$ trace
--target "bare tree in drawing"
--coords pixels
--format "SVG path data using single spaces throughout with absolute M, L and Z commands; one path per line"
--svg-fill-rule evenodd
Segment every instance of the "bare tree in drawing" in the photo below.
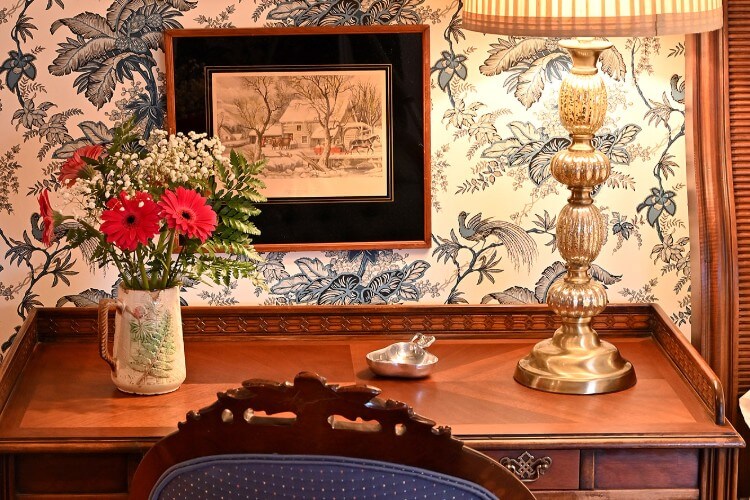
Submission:
M 315 111 L 318 123 L 322 127 L 324 142 L 320 158 L 317 165 L 319 170 L 329 170 L 328 163 L 330 156 L 332 141 L 331 129 L 339 124 L 334 122 L 334 112 L 340 104 L 340 100 L 344 98 L 344 94 L 351 90 L 350 76 L 340 75 L 304 75 L 291 78 L 288 82 L 299 98 L 304 99 L 311 108 Z
M 222 136 L 221 135 L 221 131 L 224 129 L 227 133 L 231 133 L 227 124 L 226 123 L 226 114 L 223 110 L 219 114 L 218 119 L 218 123 L 216 127 L 216 135 Z
M 355 120 L 365 123 L 374 128 L 380 126 L 382 118 L 382 97 L 373 84 L 365 82 L 359 82 L 352 87 L 352 92 L 351 107 Z
M 256 134 L 257 142 L 252 156 L 255 162 L 263 157 L 262 148 L 264 137 L 270 126 L 277 122 L 278 118 L 290 101 L 292 96 L 280 83 L 279 79 L 271 76 L 253 76 L 242 78 L 243 87 L 247 90 L 246 94 L 236 98 L 232 101 L 233 113 L 243 128 Z

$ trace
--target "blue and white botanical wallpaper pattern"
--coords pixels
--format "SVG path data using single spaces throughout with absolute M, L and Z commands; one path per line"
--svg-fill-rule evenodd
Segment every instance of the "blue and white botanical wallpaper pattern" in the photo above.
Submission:
M 59 187 L 54 173 L 78 146 L 107 140 L 114 125 L 134 115 L 145 131 L 161 126 L 165 114 L 164 63 L 160 34 L 166 28 L 271 27 L 370 24 L 429 24 L 430 28 L 432 247 L 424 250 L 405 250 L 269 253 L 262 267 L 269 288 L 265 290 L 237 281 L 227 287 L 200 285 L 188 288 L 183 295 L 188 304 L 230 305 L 235 304 L 484 303 L 543 303 L 550 285 L 564 270 L 555 243 L 556 218 L 569 192 L 550 177 L 549 158 L 570 142 L 557 117 L 556 89 L 572 62 L 554 38 L 526 38 L 475 33 L 461 29 L 460 3 L 442 0 L 7 0 L 0 2 L 0 258 L 0 284 L 3 352 L 9 347 L 15 329 L 35 306 L 86 306 L 112 294 L 117 272 L 88 268 L 79 252 L 58 241 L 48 248 L 43 245 L 36 197 L 45 186 L 54 193 Z M 685 159 L 684 38 L 617 38 L 600 63 L 609 91 L 608 116 L 596 138 L 597 146 L 612 160 L 612 177 L 597 191 L 597 203 L 606 217 L 607 240 L 591 274 L 606 285 L 611 302 L 655 301 L 690 335 L 690 260 Z

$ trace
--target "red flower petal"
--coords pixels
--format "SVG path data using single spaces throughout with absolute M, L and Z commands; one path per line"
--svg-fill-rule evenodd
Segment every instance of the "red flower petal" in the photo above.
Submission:
M 72 186 L 75 182 L 81 170 L 86 164 L 82 158 L 89 158 L 97 161 L 105 149 L 100 145 L 89 145 L 79 148 L 62 166 L 58 178 L 63 186 Z
M 102 213 L 103 222 L 100 229 L 106 236 L 107 242 L 112 243 L 124 250 L 133 251 L 141 244 L 146 245 L 159 231 L 161 219 L 161 211 L 159 207 L 147 193 L 138 193 L 130 200 L 125 192 L 121 192 L 117 199 L 109 200 L 107 204 L 109 209 Z
M 195 191 L 186 189 L 180 185 L 174 192 L 166 190 L 158 204 L 162 209 L 169 228 L 174 229 L 190 238 L 198 238 L 203 243 L 211 236 L 217 225 L 217 215 L 208 204 L 206 199 Z
M 42 218 L 43 233 L 42 237 L 42 241 L 48 248 L 52 243 L 52 239 L 54 235 L 54 214 L 49 201 L 49 193 L 47 189 L 44 189 L 41 193 L 38 199 L 40 208 L 40 214 Z

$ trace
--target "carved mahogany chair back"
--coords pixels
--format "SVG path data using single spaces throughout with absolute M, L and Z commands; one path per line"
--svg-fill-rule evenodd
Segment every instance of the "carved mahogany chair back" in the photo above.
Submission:
M 434 422 L 415 414 L 411 407 L 403 403 L 378 398 L 379 388 L 363 385 L 339 386 L 325 383 L 325 379 L 315 374 L 303 372 L 296 376 L 293 384 L 254 379 L 243 382 L 242 387 L 218 394 L 217 402 L 198 411 L 189 411 L 185 422 L 178 423 L 178 430 L 157 442 L 144 457 L 137 469 L 131 485 L 131 499 L 146 499 L 159 479 L 170 467 L 189 461 L 217 455 L 291 455 L 349 457 L 419 468 L 467 481 L 481 486 L 501 499 L 525 500 L 534 498 L 525 485 L 508 470 L 490 457 L 466 446 L 452 435 L 449 427 L 436 427 Z

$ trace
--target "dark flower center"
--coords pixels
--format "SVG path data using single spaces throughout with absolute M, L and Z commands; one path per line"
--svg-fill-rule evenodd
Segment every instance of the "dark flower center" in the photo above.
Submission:
M 188 211 L 182 211 L 181 215 L 183 219 L 188 220 L 192 220 L 193 216 L 193 213 Z
M 125 220 L 126 224 L 131 225 L 132 225 L 136 222 L 136 218 L 134 214 L 129 214 L 126 218 Z

